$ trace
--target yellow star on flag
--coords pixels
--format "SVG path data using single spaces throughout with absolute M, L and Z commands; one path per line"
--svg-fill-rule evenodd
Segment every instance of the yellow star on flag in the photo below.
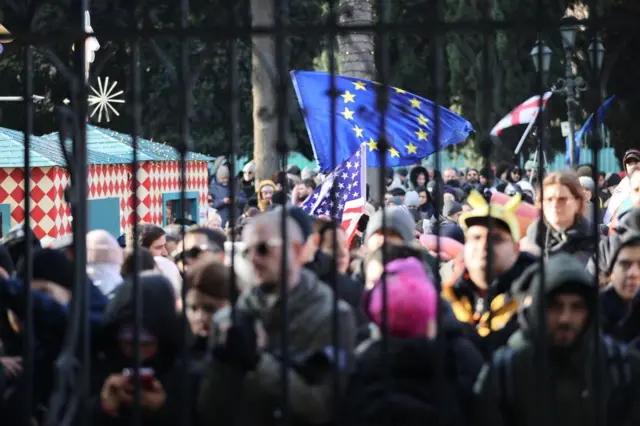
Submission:
M 356 81 L 357 82 L 353 82 L 354 85 L 356 90 L 366 90 L 366 87 L 364 83 Z
M 378 146 L 377 142 L 370 138 L 368 143 L 367 144 L 368 148 L 369 147 L 370 152 L 374 150 L 378 150 Z
M 426 140 L 428 136 L 428 133 L 423 131 L 422 129 L 419 129 L 419 131 L 415 132 L 418 137 L 418 140 Z
M 399 88 L 395 88 L 396 93 L 401 94 L 406 94 L 406 91 Z
M 420 125 L 424 126 L 428 126 L 428 119 L 421 114 L 420 114 L 418 118 L 418 121 Z
M 341 95 L 343 98 L 345 103 L 355 102 L 355 95 L 348 91 L 345 92 L 345 93 Z
M 347 108 L 345 108 L 345 110 L 341 113 L 344 117 L 345 119 L 349 120 L 353 120 L 354 111 L 352 111 Z
M 406 147 L 409 154 L 416 154 L 417 152 L 417 146 L 414 145 L 410 142 L 409 144 L 404 147 Z
M 361 128 L 357 125 L 356 124 L 353 128 L 354 131 L 357 137 L 362 138 L 363 136 L 363 129 Z
M 393 147 L 389 149 L 389 153 L 390 153 L 392 157 L 398 157 L 400 156 L 398 151 L 394 148 Z
M 414 98 L 410 100 L 411 106 L 413 108 L 417 108 L 418 110 L 421 106 L 421 101 L 417 99 Z

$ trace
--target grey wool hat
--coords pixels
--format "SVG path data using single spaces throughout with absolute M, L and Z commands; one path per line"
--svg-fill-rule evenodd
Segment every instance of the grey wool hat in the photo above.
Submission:
M 405 243 L 409 243 L 415 240 L 415 224 L 412 216 L 404 206 L 391 207 L 387 207 L 376 212 L 369 220 L 366 231 L 366 240 L 372 235 L 380 231 L 385 230 L 397 233 L 402 238 Z M 384 215 L 384 229 L 383 226 L 383 213 Z

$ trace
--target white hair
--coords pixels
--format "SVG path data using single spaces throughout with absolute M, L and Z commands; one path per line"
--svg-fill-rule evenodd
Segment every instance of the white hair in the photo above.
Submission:
M 175 263 L 168 259 L 164 257 L 159 256 L 155 256 L 154 259 L 157 267 L 161 274 L 165 276 L 170 282 L 174 291 L 176 298 L 180 298 L 182 293 L 182 287 L 183 283 L 182 276 L 179 269 Z

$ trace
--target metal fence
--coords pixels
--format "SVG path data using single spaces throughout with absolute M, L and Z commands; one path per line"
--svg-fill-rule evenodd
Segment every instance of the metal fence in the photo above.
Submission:
M 159 25 L 142 24 L 144 14 L 158 5 L 148 5 L 143 1 L 132 1 L 130 26 L 116 26 L 90 34 L 86 32 L 86 11 L 91 9 L 89 0 L 72 0 L 58 5 L 68 23 L 67 27 L 34 29 L 32 24 L 38 12 L 47 2 L 6 0 L 3 7 L 20 19 L 19 23 L 5 23 L 12 32 L 0 40 L 13 39 L 23 56 L 21 75 L 25 146 L 30 148 L 37 117 L 34 112 L 34 57 L 53 40 L 80 46 L 91 36 L 127 47 L 131 71 L 127 92 L 133 153 L 133 176 L 137 176 L 139 164 L 138 140 L 142 135 L 142 113 L 145 93 L 155 90 L 141 85 L 141 50 L 158 38 L 172 37 L 180 41 L 180 54 L 175 63 L 159 50 L 157 60 L 175 70 L 174 91 L 179 102 L 174 107 L 180 123 L 180 137 L 176 147 L 180 154 L 181 204 L 186 205 L 187 170 L 186 157 L 192 142 L 193 91 L 198 90 L 188 44 L 189 40 L 228 41 L 229 72 L 216 78 L 228 80 L 230 122 L 224 131 L 228 143 L 220 154 L 230 158 L 231 177 L 235 175 L 233 159 L 248 153 L 239 151 L 239 69 L 238 44 L 250 38 L 272 39 L 275 44 L 275 58 L 265 58 L 256 64 L 271 82 L 275 96 L 274 114 L 265 120 L 277 122 L 277 134 L 271 146 L 277 148 L 277 155 L 284 160 L 291 148 L 288 144 L 288 118 L 295 109 L 290 102 L 292 90 L 288 81 L 290 40 L 295 37 L 317 37 L 327 45 L 328 71 L 338 73 L 337 39 L 356 33 L 372 35 L 375 42 L 375 78 L 381 85 L 378 106 L 384 112 L 388 100 L 383 94 L 399 71 L 391 66 L 391 38 L 401 36 L 410 47 L 411 37 L 419 35 L 431 50 L 428 64 L 420 64 L 427 72 L 433 101 L 448 107 L 451 102 L 444 97 L 450 65 L 447 61 L 445 47 L 451 37 L 472 37 L 479 52 L 492 52 L 499 38 L 518 38 L 521 49 L 546 36 L 557 41 L 559 22 L 553 12 L 565 7 L 554 2 L 536 1 L 526 2 L 533 12 L 524 18 L 513 12 L 506 20 L 495 9 L 506 2 L 480 1 L 473 13 L 449 13 L 444 1 L 425 2 L 433 13 L 422 21 L 405 22 L 391 19 L 393 2 L 381 0 L 326 1 L 326 22 L 316 25 L 291 24 L 289 0 L 244 1 L 228 7 L 223 1 L 213 13 L 225 9 L 228 18 L 224 24 L 212 27 L 191 24 L 189 0 L 181 0 L 174 21 Z M 71 179 L 64 195 L 72 210 L 73 251 L 75 258 L 75 283 L 73 308 L 64 347 L 58 359 L 56 385 L 50 408 L 48 424 L 69 424 L 70 417 L 84 425 L 91 424 L 88 392 L 91 373 L 91 358 L 89 316 L 89 297 L 86 286 L 86 236 L 88 228 L 87 139 L 89 81 L 94 77 L 87 75 L 85 49 L 76 49 L 72 68 L 50 52 L 46 56 L 64 77 L 71 103 L 57 106 L 61 143 Z M 476 93 L 468 93 L 479 106 L 475 120 L 481 127 L 476 142 L 485 155 L 491 154 L 492 146 L 484 139 L 498 116 L 506 112 L 493 110 L 492 86 L 495 82 L 496 57 L 479 55 L 480 61 L 462 67 L 473 68 L 477 80 Z M 580 22 L 591 38 L 613 29 L 634 34 L 636 22 L 602 17 L 605 1 L 588 1 L 589 16 Z M 24 343 L 25 407 L 31 407 L 33 375 L 33 335 L 27 332 Z M 274 24 L 252 25 L 242 16 L 249 7 L 270 8 Z M 574 127 L 576 82 L 569 65 L 565 80 L 570 122 Z M 376 11 L 372 22 L 348 22 L 352 13 L 363 4 Z M 27 195 L 33 190 L 30 176 L 33 153 L 31 149 L 24 149 L 24 190 Z M 290 423 L 288 381 L 283 380 L 283 424 Z M 593 63 L 591 84 L 597 98 L 601 98 L 598 65 Z M 32 274 L 32 252 L 28 250 L 23 254 L 26 265 L 26 284 L 29 291 Z M 541 71 L 531 88 L 533 93 L 544 93 L 548 84 Z M 547 149 L 547 127 L 540 121 L 537 142 L 539 149 Z M 33 300 L 27 297 L 25 325 L 27 331 L 33 326 Z M 133 197 L 133 212 L 138 210 L 138 181 L 134 177 L 131 181 Z M 282 340 L 283 379 L 289 364 L 286 338 Z M 592 142 L 593 160 L 597 171 L 599 143 Z M 137 276 L 134 280 L 137 308 L 142 309 Z M 385 193 L 384 168 L 380 168 L 379 193 Z M 25 212 L 33 210 L 31 197 L 26 196 L 22 205 Z M 529 52 L 512 52 L 499 60 L 515 59 Z M 24 224 L 28 227 L 35 225 L 30 214 L 24 214 Z M 137 236 L 139 218 L 134 214 L 133 235 Z M 434 164 L 440 165 L 440 150 L 436 149 Z M 542 355 L 539 371 L 545 372 L 546 360 Z M 436 136 L 439 132 L 439 113 L 436 108 Z M 546 60 L 543 49 L 539 49 L 540 64 Z M 281 297 L 286 311 L 287 293 L 283 290 Z M 383 117 L 379 135 L 385 135 L 385 121 Z M 32 234 L 26 233 L 27 247 L 31 247 Z M 139 346 L 140 323 L 134 332 Z M 541 412 L 546 412 L 545 399 L 541 399 Z M 539 163 L 539 176 L 544 174 L 544 164 Z M 327 131 L 335 135 L 336 129 L 333 123 Z M 136 365 L 140 365 L 140 352 L 136 351 Z M 70 151 L 66 139 L 73 140 Z M 571 51 L 566 58 L 571 63 Z

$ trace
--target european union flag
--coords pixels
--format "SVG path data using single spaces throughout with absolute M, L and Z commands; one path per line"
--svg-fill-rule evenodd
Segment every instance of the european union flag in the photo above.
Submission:
M 303 111 L 305 122 L 320 169 L 324 172 L 334 169 L 354 154 L 363 142 L 367 144 L 367 167 L 381 167 L 380 130 L 382 114 L 376 107 L 378 84 L 367 80 L 335 75 L 335 87 L 338 95 L 335 100 L 336 140 L 332 144 L 331 125 L 332 97 L 330 96 L 331 74 L 322 72 L 292 71 L 291 75 L 299 103 Z M 416 164 L 436 151 L 464 141 L 473 130 L 470 122 L 441 106 L 438 141 L 435 137 L 435 103 L 397 88 L 389 87 L 389 101 L 386 116 L 385 134 L 388 148 L 384 165 L 391 167 Z M 335 164 L 332 163 L 332 145 L 335 146 Z
M 574 149 L 574 157 L 576 162 L 579 163 L 580 155 L 580 147 L 582 140 L 587 132 L 592 132 L 595 124 L 593 112 L 587 119 L 582 127 L 574 135 L 575 142 Z M 602 105 L 599 107 L 597 112 L 598 116 L 598 123 L 602 123 L 606 112 L 615 97 L 615 95 L 604 101 Z M 568 135 L 565 140 L 566 149 L 565 164 L 570 164 L 570 140 Z

